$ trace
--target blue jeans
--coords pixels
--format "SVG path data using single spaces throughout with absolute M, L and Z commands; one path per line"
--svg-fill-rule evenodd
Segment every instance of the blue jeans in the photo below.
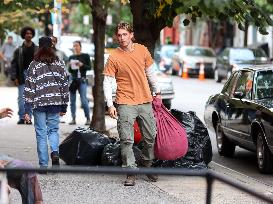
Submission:
M 81 102 L 82 105 L 84 110 L 85 116 L 88 119 L 90 119 L 90 113 L 88 101 L 87 96 L 87 82 L 83 81 L 80 84 L 78 91 L 79 91 Z M 70 105 L 72 118 L 76 118 L 76 92 L 75 94 L 71 92 L 70 93 Z
M 42 166 L 48 166 L 49 157 L 48 154 L 48 142 L 46 141 L 49 141 L 50 148 L 51 152 L 55 151 L 59 152 L 59 132 L 58 134 L 60 118 L 59 117 L 59 113 L 53 113 L 41 112 L 35 110 L 35 109 L 33 110 L 34 122 L 35 131 L 36 133 L 37 149 L 39 161 L 39 165 Z
M 18 110 L 19 120 L 22 119 L 24 119 L 25 110 L 24 106 L 25 104 L 23 95 L 24 93 L 25 84 L 22 84 L 18 86 Z M 32 110 L 30 113 L 30 118 L 32 115 Z
M 26 84 L 22 84 L 18 86 L 18 110 L 19 120 L 22 119 L 24 119 L 25 109 L 24 104 L 25 106 L 24 97 L 23 97 L 25 85 Z M 24 77 L 26 80 L 27 71 L 26 69 L 24 72 Z M 31 118 L 32 116 L 32 109 L 30 113 L 29 114 Z

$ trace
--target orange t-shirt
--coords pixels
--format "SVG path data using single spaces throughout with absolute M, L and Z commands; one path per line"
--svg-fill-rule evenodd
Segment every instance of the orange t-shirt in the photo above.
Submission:
M 104 71 L 104 75 L 111 76 L 116 78 L 117 85 L 116 98 L 115 102 L 118 104 L 122 104 L 135 105 L 146 103 L 152 101 L 152 97 L 148 82 L 145 71 L 145 69 L 149 67 L 153 64 L 153 60 L 147 48 L 141 44 L 133 43 L 133 51 L 129 52 L 124 51 L 118 48 L 112 51 L 105 66 Z

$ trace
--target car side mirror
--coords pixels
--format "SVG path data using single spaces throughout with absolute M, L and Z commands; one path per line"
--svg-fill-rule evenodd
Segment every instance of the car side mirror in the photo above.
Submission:
M 244 97 L 244 93 L 242 92 L 235 92 L 234 95 L 235 99 L 236 98 L 242 99 Z

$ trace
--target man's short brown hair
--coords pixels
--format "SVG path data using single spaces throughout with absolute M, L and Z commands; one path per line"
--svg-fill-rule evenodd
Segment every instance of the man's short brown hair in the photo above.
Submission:
M 120 22 L 116 27 L 115 31 L 116 35 L 118 31 L 120 29 L 128 30 L 127 31 L 131 33 L 133 32 L 133 28 L 132 25 L 126 22 Z

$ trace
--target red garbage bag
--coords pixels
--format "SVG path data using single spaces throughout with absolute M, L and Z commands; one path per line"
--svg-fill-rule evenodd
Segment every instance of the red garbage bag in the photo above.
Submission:
M 188 148 L 188 144 L 187 135 L 185 130 L 178 120 L 169 112 L 167 108 L 163 105 L 161 100 L 155 97 L 152 103 L 154 115 L 156 120 L 157 130 L 157 134 L 154 149 L 155 157 L 162 160 L 174 160 L 183 156 L 187 153 Z
M 135 121 L 133 126 L 134 128 L 134 143 L 137 144 L 141 141 L 142 137 L 139 127 L 137 121 Z

